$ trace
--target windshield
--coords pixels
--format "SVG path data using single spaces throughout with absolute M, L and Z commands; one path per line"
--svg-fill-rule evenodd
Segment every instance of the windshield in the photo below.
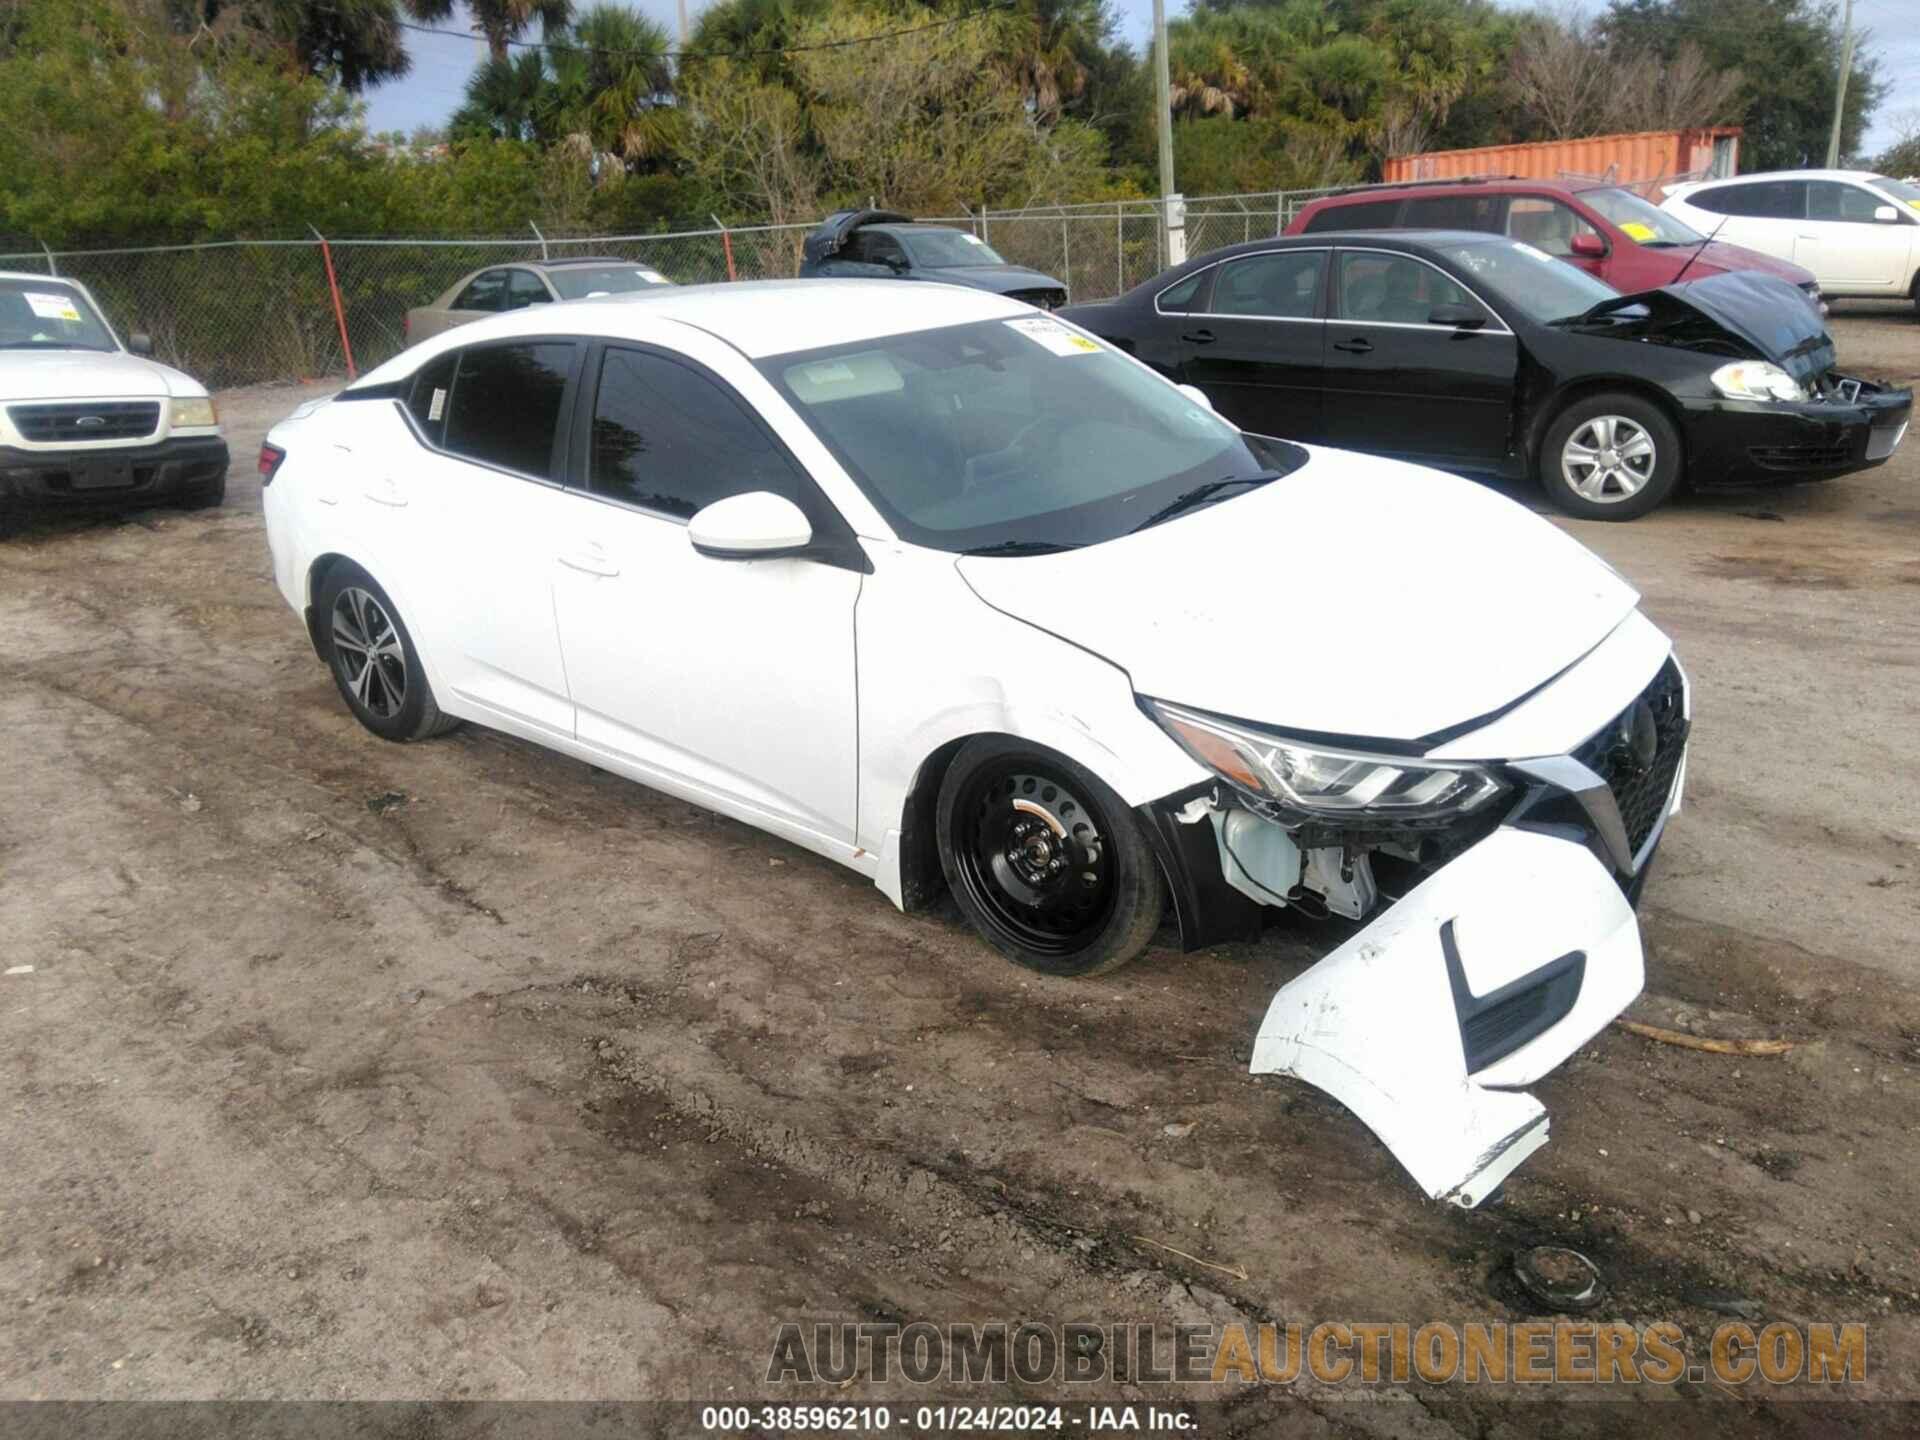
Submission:
M 1528 244 L 1489 237 L 1485 240 L 1434 244 L 1431 248 L 1463 271 L 1474 282 L 1485 287 L 1538 323 L 1547 324 L 1584 314 L 1595 305 L 1617 297 L 1620 292 L 1579 269 Z
M 659 272 L 647 267 L 617 264 L 603 266 L 572 266 L 549 269 L 545 272 L 553 286 L 563 300 L 578 299 L 593 295 L 625 293 L 670 284 Z
M 1874 176 L 1869 178 L 1868 182 L 1886 194 L 1920 211 L 1920 186 L 1900 180 L 1887 177 Z
M 914 543 L 951 552 L 1059 548 L 1099 543 L 1135 529 L 1198 486 L 1296 469 L 1307 456 L 1295 447 L 1245 436 L 1151 372 L 1051 318 L 1038 316 L 973 323 L 765 359 L 759 365 L 902 537 Z M 1241 485 L 1220 492 L 1222 503 L 1249 492 Z
M 1001 265 L 1007 263 L 992 247 L 977 237 L 962 231 L 946 230 L 894 231 L 905 245 L 915 265 L 925 268 L 965 268 Z
M 1610 188 L 1579 192 L 1579 198 L 1638 243 L 1654 248 L 1698 244 L 1706 237 L 1628 189 Z
M 11 279 L 0 279 L 0 349 L 83 349 L 113 351 L 119 347 L 87 299 L 81 293 L 57 280 Z

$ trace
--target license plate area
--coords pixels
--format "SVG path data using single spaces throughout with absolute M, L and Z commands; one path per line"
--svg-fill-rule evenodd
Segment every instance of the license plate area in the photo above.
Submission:
M 96 491 L 128 488 L 133 485 L 135 477 L 132 462 L 127 460 L 100 459 L 76 463 L 69 468 L 69 484 L 73 490 Z

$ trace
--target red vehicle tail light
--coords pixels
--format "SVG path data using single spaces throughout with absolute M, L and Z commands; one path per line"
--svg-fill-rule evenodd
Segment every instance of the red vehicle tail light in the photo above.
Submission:
M 262 443 L 258 459 L 258 469 L 263 487 L 270 484 L 286 457 L 286 452 L 279 447 Z

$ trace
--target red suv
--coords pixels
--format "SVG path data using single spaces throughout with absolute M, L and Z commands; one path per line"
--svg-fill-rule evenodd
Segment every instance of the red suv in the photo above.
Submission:
M 1286 234 L 1385 229 L 1442 229 L 1480 231 L 1506 235 L 1582 268 L 1622 292 L 1631 294 L 1671 284 L 1682 272 L 1690 280 L 1729 271 L 1755 270 L 1789 280 L 1819 305 L 1819 286 L 1809 270 L 1758 252 L 1718 241 L 1701 246 L 1706 237 L 1623 186 L 1509 178 L 1419 182 L 1368 187 L 1328 197 L 1306 206 L 1286 228 Z

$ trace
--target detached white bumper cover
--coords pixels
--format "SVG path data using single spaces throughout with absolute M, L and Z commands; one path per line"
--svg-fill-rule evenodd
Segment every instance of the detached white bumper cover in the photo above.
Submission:
M 1539 833 L 1501 828 L 1430 877 L 1373 923 L 1275 995 L 1256 1040 L 1250 1070 L 1293 1075 L 1334 1095 L 1366 1123 L 1431 1197 L 1473 1208 L 1548 1137 L 1548 1114 L 1534 1098 L 1513 1088 L 1537 1081 L 1621 1012 L 1643 987 L 1643 956 L 1635 915 L 1611 873 L 1583 845 Z

